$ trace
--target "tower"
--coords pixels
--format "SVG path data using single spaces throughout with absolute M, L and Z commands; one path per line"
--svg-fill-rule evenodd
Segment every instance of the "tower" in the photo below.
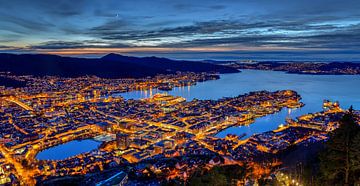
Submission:
M 121 150 L 126 150 L 130 145 L 129 135 L 121 133 L 117 133 L 116 136 L 117 147 Z

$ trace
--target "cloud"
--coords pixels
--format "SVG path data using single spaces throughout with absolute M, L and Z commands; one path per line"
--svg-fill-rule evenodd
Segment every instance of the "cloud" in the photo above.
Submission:
M 221 10 L 226 8 L 226 6 L 221 4 L 213 4 L 213 6 L 210 2 L 210 5 L 207 5 L 207 3 L 195 4 L 191 2 L 187 3 L 181 2 L 183 3 L 178 3 L 173 5 L 173 8 L 178 11 L 188 12 L 193 11 L 204 11 L 213 10 L 211 11 Z
M 224 9 L 227 7 L 224 5 L 213 5 L 209 6 L 210 9 L 219 10 Z
M 3 53 L 28 53 L 35 52 L 35 51 L 20 47 L 16 47 L 3 45 L 0 45 L 0 52 Z
M 92 48 L 123 48 L 130 47 L 130 46 L 125 44 L 119 43 L 107 43 L 96 41 L 50 41 L 46 42 L 40 43 L 36 45 L 31 45 L 27 48 L 32 49 L 44 49 L 48 50 L 65 49 L 73 49 Z
M 359 36 L 360 4 L 355 0 L 311 0 L 295 1 L 275 0 L 271 1 L 255 0 L 244 0 L 240 1 L 224 0 L 220 2 L 200 0 L 196 1 L 186 0 L 175 0 L 168 2 L 161 0 L 148 1 L 144 0 L 132 1 L 124 1 L 110 0 L 105 2 L 98 0 L 81 0 L 77 1 L 63 0 L 55 1 L 28 0 L 2 1 L 0 8 L 0 42 L 15 46 L 21 46 L 23 50 L 34 51 L 92 48 L 129 48 L 144 47 L 176 49 L 193 48 L 228 48 L 232 51 L 239 49 L 259 50 L 272 48 L 277 51 L 290 49 L 307 50 L 352 51 L 360 49 Z
M 99 32 L 110 32 L 116 30 L 121 30 L 129 25 L 129 23 L 127 21 L 119 19 L 115 19 L 117 20 L 113 20 L 106 22 L 106 23 L 99 26 L 97 26 L 91 29 L 92 31 Z
M 202 22 L 198 22 L 192 25 L 182 26 L 170 28 L 166 28 L 158 30 L 152 30 L 148 31 L 144 30 L 137 30 L 125 31 L 118 29 L 120 25 L 114 24 L 112 22 L 108 22 L 103 25 L 93 28 L 90 33 L 97 37 L 104 39 L 114 40 L 121 39 L 127 39 L 131 40 L 138 39 L 150 39 L 154 38 L 186 36 L 190 35 L 201 34 L 213 34 L 217 32 L 228 30 L 235 30 L 239 31 L 251 27 L 251 25 L 239 23 L 235 21 L 215 20 L 217 21 Z
M 4 30 L 8 30 L 13 32 L 16 33 L 28 33 L 28 31 L 45 31 L 49 30 L 49 27 L 53 27 L 55 25 L 53 24 L 43 20 L 36 20 L 18 17 L 8 15 L 0 13 L 1 21 L 3 24 L 3 26 L 0 25 L 0 29 Z M 18 27 L 13 27 L 16 26 Z
M 0 45 L 0 49 L 7 49 L 11 47 L 8 46 Z
M 82 48 L 122 48 L 139 46 L 144 47 L 189 48 L 216 47 L 243 48 L 265 47 L 269 48 L 296 49 L 342 49 L 346 48 L 353 49 L 360 49 L 359 25 L 349 25 L 345 27 L 339 27 L 335 25 L 327 24 L 314 24 L 314 22 L 306 20 L 275 22 L 277 21 L 246 23 L 232 20 L 217 20 L 205 22 L 198 22 L 191 25 L 168 28 L 157 30 L 144 31 L 134 30 L 124 31 L 121 29 L 129 24 L 120 20 L 115 20 L 93 28 L 88 34 L 91 36 L 98 38 L 98 40 L 70 41 L 69 42 L 53 41 L 42 43 L 29 47 L 35 49 L 59 49 Z M 168 38 L 179 38 L 172 41 Z
M 355 48 L 358 43 L 358 30 L 357 25 L 349 25 L 345 27 L 341 27 L 331 24 L 316 24 L 318 21 L 302 19 L 291 21 L 281 21 L 273 20 L 265 22 L 244 22 L 233 20 L 218 20 L 203 22 L 197 22 L 191 25 L 160 29 L 160 30 L 141 31 L 137 30 L 124 31 L 119 29 L 119 25 L 107 23 L 99 27 L 93 28 L 90 35 L 109 41 L 131 41 L 136 45 L 142 41 L 153 41 L 158 44 L 154 46 L 165 47 L 194 47 L 224 45 L 255 46 L 261 47 L 264 46 L 273 46 L 299 48 L 338 48 L 338 46 L 344 39 L 352 43 Z M 178 38 L 173 41 L 168 38 Z

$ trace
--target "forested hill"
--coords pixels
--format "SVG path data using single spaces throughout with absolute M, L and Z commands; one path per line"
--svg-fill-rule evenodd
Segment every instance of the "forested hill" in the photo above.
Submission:
M 219 65 L 201 62 L 187 61 L 173 60 L 165 58 L 151 57 L 133 57 L 114 54 L 109 54 L 100 58 L 86 58 L 66 57 L 54 55 L 40 54 L 16 54 L 0 53 L 0 71 L 9 71 L 17 75 L 30 75 L 41 76 L 52 75 L 66 77 L 75 77 L 87 75 L 95 75 L 99 77 L 108 78 L 141 77 L 152 76 L 158 74 L 164 74 L 175 73 L 176 71 L 205 72 L 232 73 L 239 72 L 235 68 Z

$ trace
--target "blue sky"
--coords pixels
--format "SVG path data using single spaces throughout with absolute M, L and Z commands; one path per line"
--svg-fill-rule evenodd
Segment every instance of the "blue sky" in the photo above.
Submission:
M 329 60 L 360 61 L 360 2 L 356 0 L 303 0 L 299 1 L 279 0 L 233 0 L 211 1 L 199 0 L 195 1 L 181 0 L 134 0 L 130 1 L 124 0 L 60 0 L 56 1 L 24 0 L 0 1 L 0 52 L 31 53 L 45 53 L 65 55 L 73 55 L 96 56 L 111 52 L 140 56 L 152 55 L 183 59 L 248 59 L 271 60 Z

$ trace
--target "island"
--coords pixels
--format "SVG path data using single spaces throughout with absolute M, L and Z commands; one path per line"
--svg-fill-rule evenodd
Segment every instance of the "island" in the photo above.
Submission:
M 225 63 L 224 65 L 239 69 L 250 69 L 265 70 L 284 71 L 288 73 L 303 74 L 327 75 L 356 75 L 360 74 L 360 63 L 344 62 L 327 62 L 329 63 L 323 62 L 245 62 L 247 63 L 239 62 L 232 62 L 230 63 Z

